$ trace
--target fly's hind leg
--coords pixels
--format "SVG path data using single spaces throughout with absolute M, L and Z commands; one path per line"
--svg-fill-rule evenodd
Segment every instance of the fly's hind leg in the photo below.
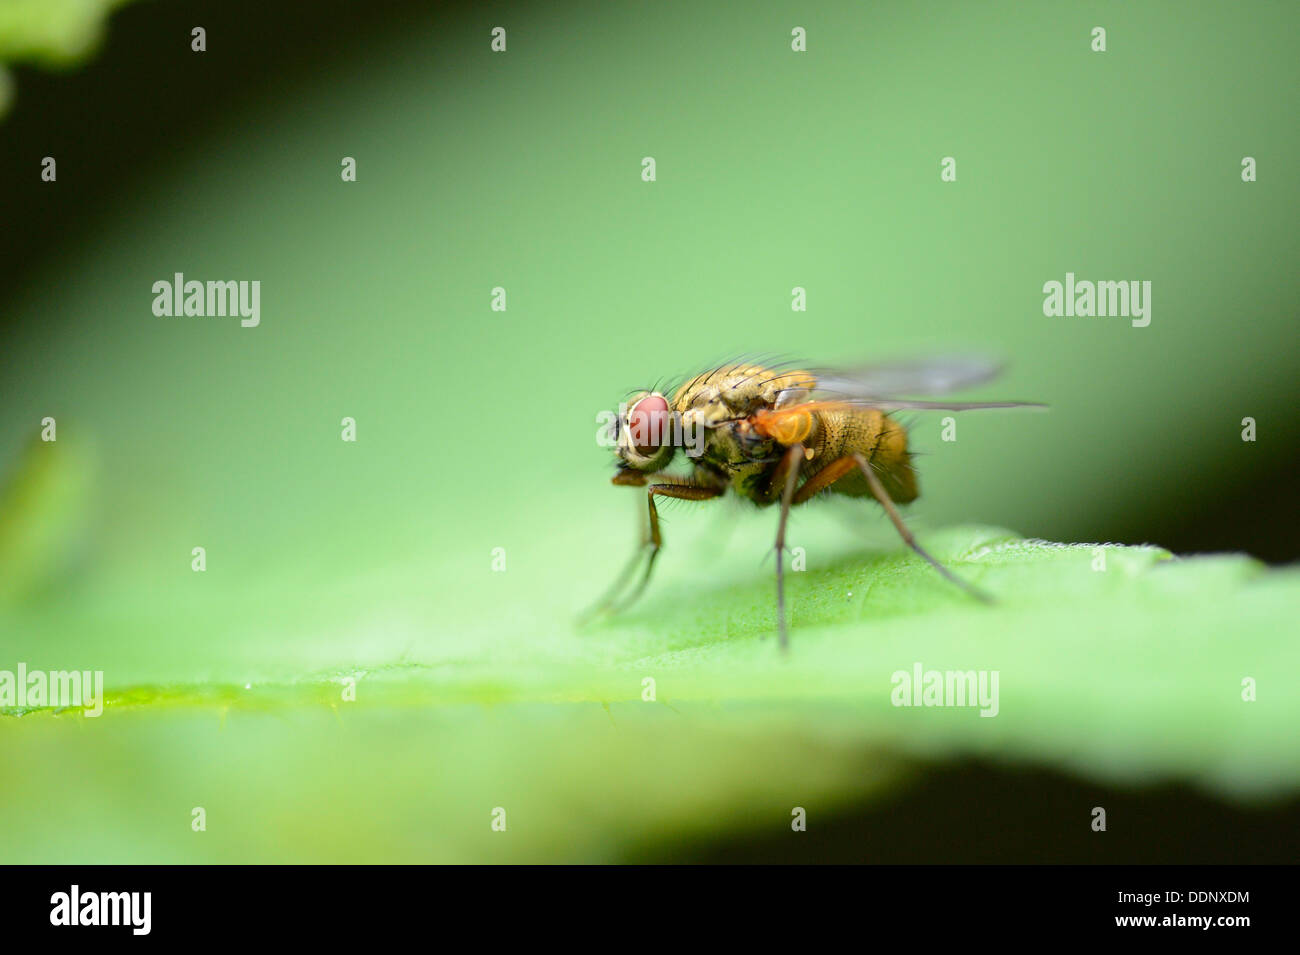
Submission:
M 635 552 L 605 596 L 592 608 L 579 618 L 579 626 L 598 615 L 614 613 L 624 609 L 637 600 L 648 584 L 657 555 L 662 546 L 658 512 L 655 502 L 656 496 L 697 501 L 709 500 L 722 495 L 726 489 L 679 480 L 674 482 L 651 484 L 647 490 L 647 506 L 648 524 L 645 537 L 640 548 Z M 625 591 L 637 568 L 644 559 L 646 565 L 639 582 L 629 595 L 620 600 L 619 596 Z M 653 475 L 662 479 L 667 475 Z M 617 483 L 633 483 L 631 480 Z
M 916 540 L 902 518 L 879 478 L 874 472 L 866 458 L 860 453 L 855 453 L 851 457 L 865 477 L 872 493 L 885 511 L 898 532 L 907 545 L 936 569 L 943 577 L 981 601 L 987 603 L 995 602 L 990 596 L 957 576 L 924 549 Z M 842 474 L 852 470 L 851 466 L 843 470 Z M 842 459 L 834 463 L 837 465 L 848 459 Z

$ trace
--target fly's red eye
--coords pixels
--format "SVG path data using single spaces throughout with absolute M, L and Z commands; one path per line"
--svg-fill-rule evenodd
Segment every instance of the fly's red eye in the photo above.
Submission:
M 631 441 L 638 454 L 648 457 L 658 451 L 668 438 L 667 430 L 669 425 L 668 404 L 663 396 L 651 394 L 641 399 L 633 406 L 628 415 L 628 424 Z

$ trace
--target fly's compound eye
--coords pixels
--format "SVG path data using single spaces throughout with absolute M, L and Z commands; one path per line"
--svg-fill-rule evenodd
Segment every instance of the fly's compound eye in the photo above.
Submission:
M 637 453 L 643 457 L 654 456 L 670 439 L 669 431 L 670 419 L 667 400 L 661 395 L 651 393 L 640 399 L 628 410 L 627 421 L 630 441 Z

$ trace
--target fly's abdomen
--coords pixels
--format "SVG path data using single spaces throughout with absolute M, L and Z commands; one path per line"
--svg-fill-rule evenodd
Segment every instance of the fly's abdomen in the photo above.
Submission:
M 817 422 L 809 441 L 814 457 L 802 468 L 806 479 L 837 460 L 857 454 L 862 455 L 875 470 L 893 501 L 907 504 L 919 496 L 915 473 L 911 465 L 906 430 L 886 414 L 876 409 L 856 409 L 815 412 Z M 831 491 L 855 497 L 870 496 L 870 488 L 864 476 L 855 469 L 829 487 Z

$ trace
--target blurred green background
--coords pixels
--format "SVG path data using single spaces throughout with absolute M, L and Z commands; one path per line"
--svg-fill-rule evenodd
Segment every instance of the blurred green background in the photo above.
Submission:
M 2 856 L 12 861 L 403 860 L 785 857 L 763 841 L 760 806 L 822 794 L 838 820 L 865 857 L 897 823 L 923 844 L 956 810 L 933 795 L 965 782 L 991 804 L 1024 808 L 1028 772 L 1042 798 L 1136 800 L 1175 834 L 1204 814 L 1248 832 L 1296 831 L 1295 806 L 1221 807 L 1202 791 L 1103 789 L 1128 783 L 1001 751 L 917 754 L 870 739 L 841 740 L 813 697 L 789 720 L 749 688 L 742 707 L 665 730 L 664 715 L 549 699 L 549 660 L 601 674 L 651 656 L 672 595 L 770 597 L 770 520 L 739 506 L 671 509 L 659 578 L 632 618 L 584 643 L 568 622 L 604 585 L 635 542 L 637 496 L 608 486 L 610 454 L 595 446 L 596 414 L 633 389 L 743 350 L 781 352 L 827 363 L 967 349 L 1006 357 L 1009 374 L 971 396 L 1047 401 L 1051 413 L 967 415 L 944 443 L 937 414 L 914 419 L 924 495 L 911 512 L 918 529 L 985 524 L 1056 541 L 1155 543 L 1179 553 L 1232 549 L 1279 563 L 1296 559 L 1297 240 L 1295 4 L 825 4 L 810 12 L 775 3 L 456 5 L 139 3 L 114 14 L 101 45 L 79 68 L 50 70 L 51 53 L 11 43 L 11 109 L 1 125 L 0 475 L 10 475 L 0 519 L 0 667 L 101 667 L 111 688 L 183 688 L 161 715 L 144 706 L 90 722 L 39 714 L 3 721 Z M 190 278 L 261 280 L 261 323 L 153 316 L 151 285 L 180 271 Z M 1043 317 L 1041 287 L 1066 275 L 1153 282 L 1152 321 Z M 814 564 L 896 545 L 876 513 L 831 506 L 797 515 Z M 321 681 L 386 673 L 381 705 L 327 707 Z M 1000 844 L 944 840 L 955 856 L 1011 859 L 1042 850 L 1046 822 Z M 533 835 L 507 847 L 481 838 L 486 809 L 514 800 Z M 190 805 L 224 820 L 200 836 L 188 831 Z M 32 445 L 44 416 L 58 419 L 58 443 Z M 914 811 L 894 806 L 904 777 L 921 793 Z M 490 29 L 507 28 L 508 52 L 490 53 Z M 791 287 L 808 289 L 808 312 L 790 311 Z M 1259 181 L 1241 182 L 1242 156 L 1258 159 Z M 58 158 L 57 183 L 39 181 L 45 155 Z M 358 182 L 339 180 L 343 156 L 357 158 Z M 808 52 L 790 51 L 793 26 L 807 28 Z M 339 440 L 342 417 L 357 419 L 357 443 Z M 207 29 L 207 53 L 189 50 L 194 25 Z M 192 547 L 206 547 L 208 571 L 190 571 Z M 944 156 L 957 158 L 957 182 L 939 181 Z M 1108 29 L 1106 53 L 1089 49 L 1096 25 Z M 657 182 L 641 181 L 643 156 L 657 159 Z M 1244 416 L 1258 421 L 1258 441 L 1240 440 Z M 723 754 L 735 754 L 735 772 L 709 774 Z M 490 310 L 493 287 L 507 289 L 508 310 Z

